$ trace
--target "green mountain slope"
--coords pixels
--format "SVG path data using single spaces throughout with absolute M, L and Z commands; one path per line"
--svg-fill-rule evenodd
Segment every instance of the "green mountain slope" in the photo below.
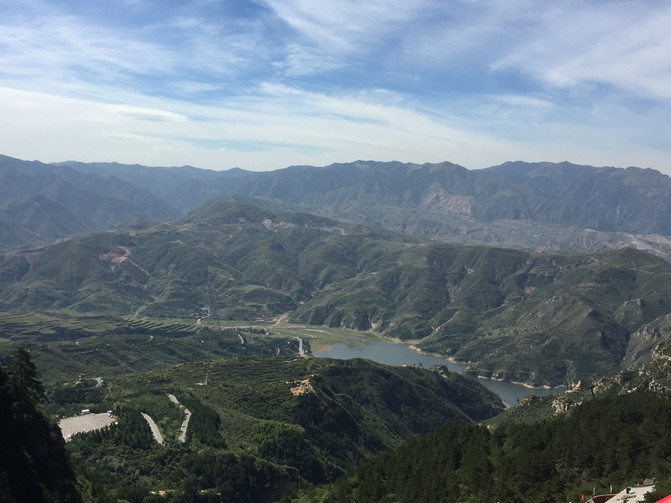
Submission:
M 580 501 L 594 494 L 602 494 L 638 484 L 649 478 L 667 478 L 670 470 L 671 439 L 668 434 L 671 403 L 669 397 L 651 393 L 639 393 L 631 395 L 592 401 L 575 408 L 571 414 L 528 425 L 513 425 L 492 431 L 480 426 L 464 425 L 450 425 L 442 427 L 428 435 L 406 443 L 397 450 L 383 455 L 329 486 L 322 487 L 290 500 L 298 502 L 314 501 L 329 502 L 356 501 L 361 503 L 386 501 L 409 502 L 423 501 L 444 502 L 466 501 L 475 503 L 497 501 L 512 501 L 540 503 L 563 501 Z
M 546 397 L 529 397 L 491 421 L 492 425 L 499 427 L 513 423 L 531 423 L 568 412 L 585 402 L 635 393 L 648 392 L 667 394 L 671 391 L 671 344 L 667 336 L 666 340 L 657 338 L 657 344 L 653 351 L 646 353 L 646 357 L 635 365 L 618 370 L 598 379 L 586 378 L 580 381 L 577 385 L 567 392 Z M 665 330 L 669 330 L 668 319 L 665 325 Z M 647 331 L 650 327 L 645 327 L 639 331 Z
M 445 368 L 390 367 L 365 360 L 348 361 L 298 357 L 298 343 L 292 335 L 283 335 L 273 326 L 267 330 L 251 327 L 211 329 L 212 319 L 198 323 L 123 319 L 110 316 L 75 315 L 71 312 L 33 313 L 22 311 L 1 311 L 0 316 L 0 354 L 8 353 L 18 343 L 24 344 L 37 367 L 46 391 L 45 407 L 51 416 L 71 417 L 84 408 L 96 413 L 114 410 L 115 422 L 106 430 L 74 435 L 66 445 L 77 477 L 77 486 L 84 501 L 164 501 L 158 494 L 179 500 L 255 502 L 277 501 L 296 488 L 334 480 L 347 471 L 409 439 L 446 423 L 482 421 L 503 411 L 501 400 L 472 377 L 451 373 Z M 53 424 L 47 428 L 48 438 L 25 427 L 8 439 L 14 425 L 4 412 L 16 399 L 1 401 L 0 416 L 3 451 L 0 456 L 0 493 L 9 501 L 7 494 L 33 494 L 31 498 L 22 497 L 17 500 L 43 501 L 34 494 L 43 489 L 71 491 L 72 497 L 44 501 L 77 501 L 68 464 L 63 462 L 63 440 Z M 153 418 L 164 440 L 162 446 L 156 443 L 141 412 Z M 25 480 L 45 482 L 44 489 L 36 482 L 27 487 L 16 483 L 16 475 L 27 467 L 33 470 Z M 191 412 L 185 438 L 181 436 L 186 407 Z M 0 369 L 0 395 L 5 396 L 4 368 Z M 49 451 L 34 449 L 32 444 L 49 446 Z M 44 473 L 51 462 L 60 465 Z M 295 327 L 286 326 L 287 334 L 295 333 Z
M 352 361 L 258 356 L 168 365 L 149 372 L 129 374 L 111 379 L 103 392 L 92 387 L 88 393 L 75 393 L 72 387 L 53 392 L 51 399 L 64 402 L 70 397 L 93 397 L 92 410 L 111 408 L 118 412 L 118 424 L 106 432 L 75 436 L 70 446 L 75 466 L 99 497 L 122 496 L 132 488 L 139 501 L 151 491 L 186 492 L 185 480 L 194 486 L 197 494 L 222 496 L 223 501 L 276 501 L 296 487 L 329 481 L 380 453 L 400 445 L 402 441 L 450 422 L 470 422 L 493 416 L 503 408 L 498 398 L 470 378 L 455 374 L 403 367 L 388 367 L 363 360 Z M 166 443 L 158 447 L 147 433 L 138 411 L 144 411 L 157 420 Z M 184 413 L 168 400 L 168 392 L 192 412 L 185 444 L 177 440 Z M 205 371 L 209 374 L 208 385 L 202 385 Z
M 668 493 L 671 481 L 670 448 L 668 432 L 671 407 L 668 393 L 671 388 L 671 341 L 661 341 L 669 328 L 668 316 L 641 329 L 635 337 L 658 341 L 656 349 L 635 367 L 615 372 L 599 380 L 586 379 L 569 392 L 545 397 L 532 396 L 485 423 L 488 428 L 453 425 L 440 428 L 426 436 L 405 443 L 397 450 L 384 454 L 332 484 L 294 496 L 291 501 L 445 501 L 577 501 L 581 494 L 606 493 L 639 483 L 648 478 L 656 478 L 659 491 L 650 501 L 656 501 Z
M 484 312 L 473 305 L 443 311 L 444 321 L 420 347 L 432 351 L 447 351 L 458 359 L 478 362 L 477 366 L 486 370 L 483 374 L 495 377 L 505 377 L 507 362 L 513 359 L 518 373 L 513 380 L 528 380 L 522 371 L 526 366 L 528 374 L 540 373 L 547 377 L 555 373 L 554 383 L 560 382 L 559 375 L 567 376 L 569 381 L 576 381 L 583 377 L 601 375 L 615 368 L 627 352 L 630 334 L 642 325 L 668 313 L 667 262 L 630 249 L 600 255 L 584 256 L 518 256 L 518 266 L 498 284 L 486 277 L 460 283 L 457 298 L 465 293 L 476 292 L 475 299 L 482 298 L 482 292 L 489 292 L 490 306 Z M 538 362 L 553 362 L 551 368 L 543 368 Z
M 551 385 L 604 374 L 619 367 L 629 350 L 629 338 L 636 330 L 671 311 L 671 265 L 651 255 L 628 249 L 597 255 L 544 255 L 498 248 L 468 247 L 417 242 L 399 234 L 363 228 L 301 213 L 279 213 L 225 201 L 212 204 L 182 220 L 142 230 L 92 235 L 45 247 L 0 255 L 0 296 L 4 306 L 37 309 L 58 309 L 168 317 L 197 317 L 204 306 L 218 319 L 266 319 L 285 314 L 302 323 L 368 330 L 403 339 L 422 339 L 420 348 L 471 362 L 471 371 L 489 377 Z

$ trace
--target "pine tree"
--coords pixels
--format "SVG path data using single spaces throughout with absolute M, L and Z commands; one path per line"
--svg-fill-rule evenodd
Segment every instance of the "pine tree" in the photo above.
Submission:
M 9 384 L 14 395 L 18 402 L 25 406 L 31 406 L 43 400 L 45 395 L 43 386 L 37 375 L 37 370 L 28 352 L 25 348 L 19 346 L 15 349 L 10 362 L 6 369 L 9 379 Z
M 44 389 L 37 377 L 36 369 L 27 351 L 19 347 L 14 353 L 12 360 L 6 367 L 0 369 L 0 501 L 42 503 L 81 503 L 81 498 L 76 489 L 75 480 L 59 428 L 46 417 L 35 401 L 44 397 Z

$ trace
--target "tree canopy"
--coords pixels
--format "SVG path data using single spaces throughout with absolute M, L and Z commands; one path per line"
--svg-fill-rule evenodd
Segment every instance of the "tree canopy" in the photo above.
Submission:
M 60 429 L 47 418 L 38 406 L 38 400 L 44 396 L 44 390 L 37 376 L 37 372 L 28 352 L 22 348 L 17 348 L 8 366 L 0 367 L 0 501 L 11 503 L 29 502 L 34 503 L 79 503 L 81 499 L 75 485 L 75 478 L 71 468 Z

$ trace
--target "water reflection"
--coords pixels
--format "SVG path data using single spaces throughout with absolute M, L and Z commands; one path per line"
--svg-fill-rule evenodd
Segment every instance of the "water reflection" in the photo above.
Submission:
M 447 366 L 450 371 L 455 372 L 464 371 L 465 365 L 453 363 L 443 358 L 419 353 L 411 349 L 409 344 L 380 342 L 369 342 L 363 345 L 337 343 L 330 350 L 314 352 L 314 356 L 341 359 L 363 358 L 389 365 L 401 365 L 418 366 L 427 368 L 438 364 Z M 518 384 L 483 379 L 479 381 L 485 386 L 499 395 L 504 403 L 515 404 L 523 398 L 532 394 L 542 396 L 562 391 L 557 389 L 551 390 L 546 389 L 528 388 Z

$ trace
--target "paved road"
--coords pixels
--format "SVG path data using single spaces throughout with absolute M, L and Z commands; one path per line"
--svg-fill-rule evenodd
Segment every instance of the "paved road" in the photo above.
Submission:
M 106 413 L 95 413 L 93 414 L 89 414 L 67 418 L 65 418 L 59 421 L 59 426 L 66 441 L 69 441 L 74 434 L 92 431 L 104 428 L 114 423 L 115 422 L 115 418 Z
M 185 443 L 188 426 L 191 417 L 191 413 L 188 409 L 184 408 L 185 418 L 183 422 L 181 427 L 179 439 L 178 439 L 180 443 Z
M 156 442 L 162 445 L 163 443 L 163 439 L 161 434 L 152 418 L 145 413 L 141 413 L 149 425 L 153 435 Z
M 191 415 L 191 412 L 185 408 L 184 410 L 185 418 L 181 426 L 180 433 L 178 440 L 181 443 L 185 443 L 186 439 L 186 436 Z M 168 398 L 175 404 L 179 406 L 180 404 L 174 395 L 168 394 Z

